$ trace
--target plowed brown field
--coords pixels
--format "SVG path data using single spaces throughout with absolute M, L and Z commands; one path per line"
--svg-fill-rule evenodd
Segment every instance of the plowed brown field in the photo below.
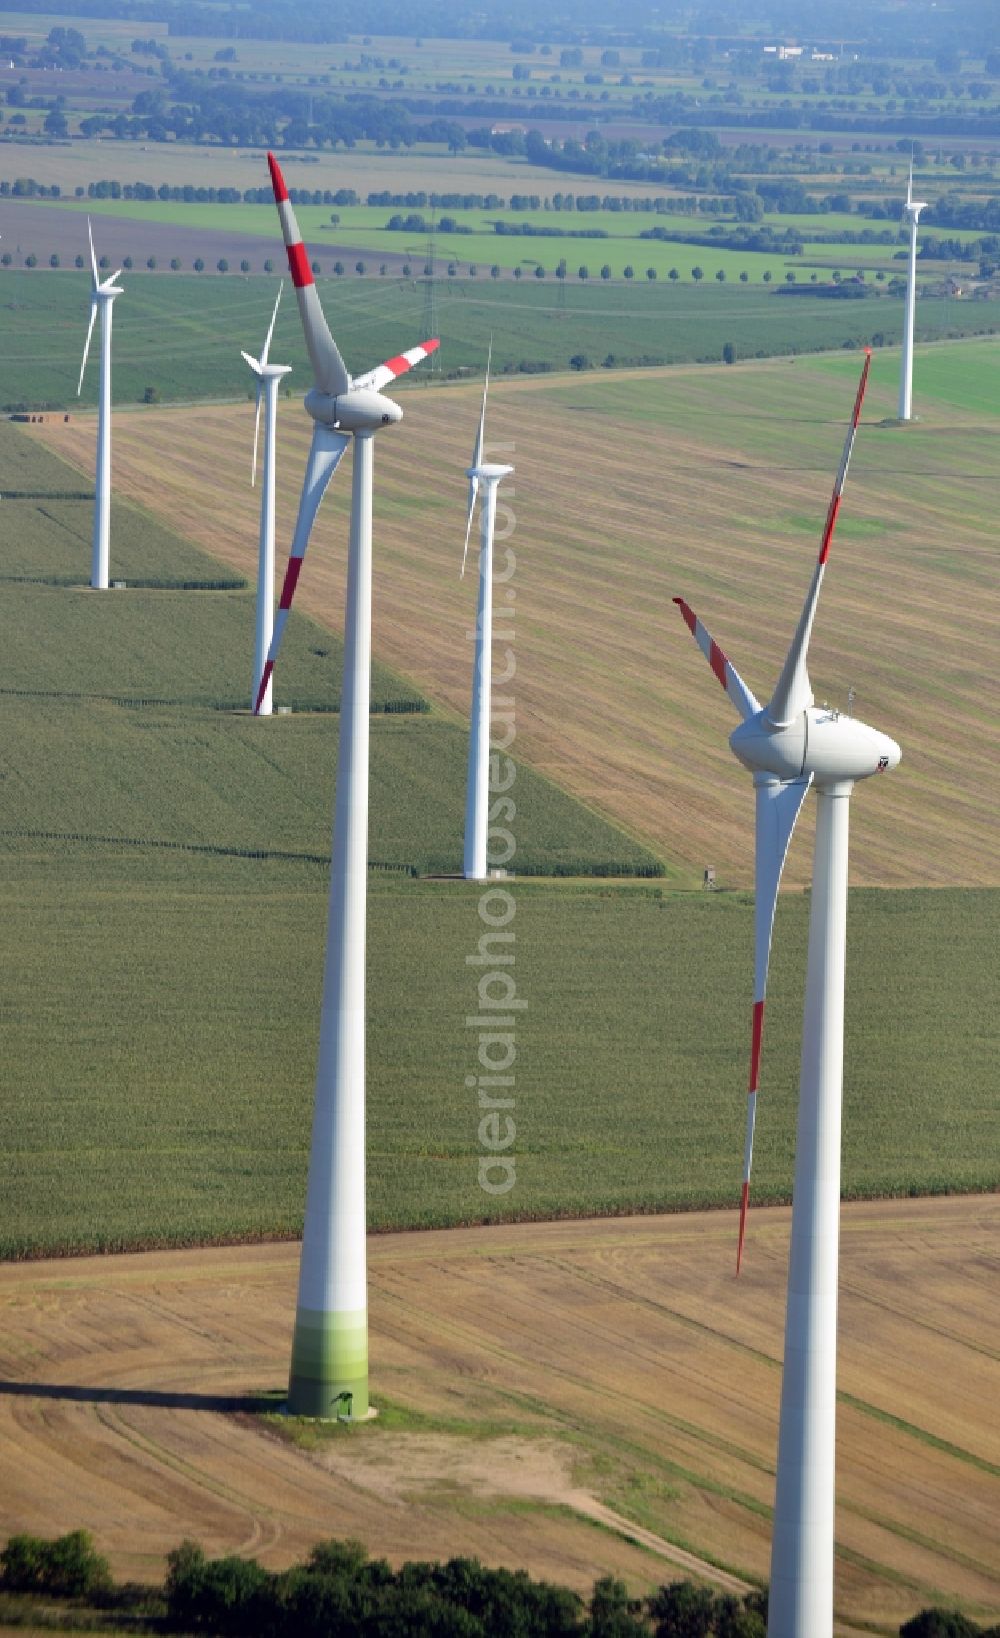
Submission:
M 725 743 L 735 718 L 670 601 L 683 593 L 756 690 L 766 698 L 801 608 L 840 451 L 854 384 L 824 378 L 810 360 L 783 360 L 728 370 L 702 367 L 496 383 L 491 393 L 487 453 L 517 465 L 504 495 L 515 516 L 516 575 L 496 600 L 517 615 L 497 632 L 516 627 L 516 722 L 519 753 L 575 794 L 652 842 L 683 874 L 712 863 L 727 884 L 752 878 L 752 792 Z M 1000 422 L 937 404 L 929 420 L 900 432 L 876 425 L 894 411 L 890 361 L 885 359 L 870 391 L 810 654 L 816 698 L 845 706 L 849 684 L 858 687 L 857 714 L 900 739 L 905 760 L 891 779 L 860 789 L 853 813 L 852 880 L 875 885 L 981 885 L 1000 881 L 993 825 L 997 789 L 994 723 L 986 707 L 981 659 L 1000 614 L 993 503 Z M 478 412 L 478 386 L 423 390 L 405 388 L 406 423 L 377 444 L 374 651 L 455 712 L 468 710 L 474 575 L 459 581 L 467 454 Z M 247 483 L 253 412 L 249 405 L 115 413 L 115 482 L 216 555 L 252 575 L 256 558 L 256 496 Z M 338 630 L 342 620 L 349 473 L 341 473 L 321 513 L 297 594 L 306 610 Z M 295 401 L 280 416 L 279 542 L 290 540 L 310 423 Z M 86 470 L 92 463 L 94 423 L 46 422 L 40 434 Z M 789 881 L 809 880 L 809 849 L 803 837 L 791 853 Z
M 644 1588 L 690 1570 L 677 1544 L 746 1578 L 766 1577 L 789 1213 L 778 1209 L 755 1214 L 745 1275 L 735 1283 L 730 1213 L 391 1235 L 371 1242 L 371 1348 L 373 1395 L 394 1414 L 303 1451 L 226 1399 L 281 1387 L 287 1365 L 298 1252 L 291 1244 L 0 1267 L 0 1533 L 90 1528 L 120 1575 L 156 1578 L 167 1549 L 188 1534 L 212 1551 L 254 1554 L 271 1567 L 287 1564 L 323 1537 L 354 1535 L 393 1560 L 469 1552 L 587 1588 L 605 1570 Z M 848 1205 L 843 1211 L 837 1589 L 842 1631 L 868 1620 L 883 1632 L 937 1597 L 995 1618 L 1000 1614 L 1000 1440 L 995 1413 L 1000 1387 L 995 1315 L 1000 1198 Z

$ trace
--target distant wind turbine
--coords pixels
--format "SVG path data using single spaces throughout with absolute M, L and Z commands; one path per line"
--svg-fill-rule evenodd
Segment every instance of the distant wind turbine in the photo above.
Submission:
M 855 782 L 899 765 L 900 749 L 891 738 L 843 713 L 815 706 L 807 669 L 807 651 L 871 364 L 868 351 L 811 583 L 793 640 L 768 705 L 762 706 L 684 600 L 674 600 L 742 721 L 729 738 L 733 753 L 753 775 L 756 801 L 755 872 L 755 977 L 749 1097 L 737 1268 L 743 1253 L 768 964 L 778 887 L 793 829 L 810 784 L 817 789 L 817 815 L 811 900 L 783 1372 L 768 1617 L 768 1638 L 833 1638 L 836 1367 L 841 1124 L 849 802 Z
M 121 275 L 121 268 L 103 282 L 99 277 L 91 224 L 88 217 L 88 231 L 92 277 L 90 317 L 78 384 L 78 397 L 80 396 L 95 320 L 99 311 L 101 320 L 101 351 L 99 385 L 98 424 L 91 582 L 93 589 L 109 589 L 109 539 L 111 484 L 111 348 L 113 299 L 124 292 L 114 283 Z
M 500 481 L 514 470 L 511 465 L 483 463 L 483 451 L 486 408 L 492 345 L 488 357 L 481 411 L 471 465 L 467 472 L 469 483 L 467 524 L 461 572 L 464 577 L 474 512 L 481 484 L 484 490 L 480 508 L 480 543 L 478 601 L 474 659 L 464 847 L 464 878 L 485 881 L 487 874 L 492 647 L 492 592 L 493 552 L 497 491 Z
M 909 228 L 909 248 L 907 284 L 902 351 L 898 415 L 900 421 L 912 420 L 912 383 L 916 290 L 916 267 L 918 223 L 920 212 L 927 207 L 927 202 L 914 201 L 912 197 L 913 163 L 911 158 L 906 202 L 904 208 Z
M 429 340 L 358 378 L 351 378 L 327 325 L 282 174 L 273 153 L 267 159 L 315 382 L 304 401 L 314 426 L 292 546 L 273 636 L 255 704 L 260 706 L 275 663 L 310 534 L 322 497 L 353 436 L 354 446 L 343 671 L 328 928 L 313 1130 L 288 1402 L 292 1414 L 362 1419 L 369 1414 L 367 1320 L 365 1149 L 365 963 L 371 613 L 371 541 L 374 433 L 401 420 L 403 410 L 380 390 L 437 348 L 438 339 Z
M 251 483 L 255 485 L 262 406 L 265 413 L 264 455 L 261 497 L 254 666 L 251 706 L 258 715 L 270 715 L 272 711 L 272 689 L 270 676 L 262 692 L 261 684 L 273 633 L 274 617 L 276 425 L 279 382 L 292 368 L 268 363 L 269 352 L 284 283 L 281 283 L 260 358 L 256 359 L 244 351 L 241 355 L 257 377 L 256 409 Z

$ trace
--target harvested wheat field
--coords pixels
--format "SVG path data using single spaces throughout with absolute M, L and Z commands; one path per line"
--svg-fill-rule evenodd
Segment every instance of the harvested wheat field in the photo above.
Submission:
M 746 885 L 752 877 L 752 795 L 725 742 L 736 721 L 670 600 L 684 594 L 757 691 L 766 695 L 783 658 L 809 580 L 854 391 L 854 373 L 839 379 L 820 358 L 496 382 L 489 399 L 488 454 L 515 462 L 516 475 L 501 492 L 500 529 L 511 527 L 517 569 L 496 594 L 497 665 L 511 648 L 518 751 L 568 790 L 650 841 L 684 880 L 712 863 L 722 883 Z M 997 792 L 994 722 L 983 699 L 980 657 L 1000 614 L 993 495 L 1000 443 L 1000 418 L 934 401 L 905 431 L 877 424 L 894 411 L 896 355 L 879 353 L 869 392 L 810 656 L 816 697 L 844 707 L 853 684 L 858 715 L 898 737 L 905 756 L 898 772 L 863 789 L 854 807 L 851 878 L 860 885 L 984 885 L 1000 881 L 992 818 Z M 468 457 L 478 411 L 479 387 L 420 388 L 416 380 L 401 390 L 407 421 L 377 443 L 374 645 L 377 656 L 415 678 L 440 706 L 467 714 L 476 577 L 459 578 Z M 254 412 L 250 404 L 116 413 L 115 482 L 217 556 L 252 575 L 257 557 L 257 497 L 246 482 Z M 344 472 L 323 506 L 297 596 L 305 609 L 334 629 L 341 628 L 350 480 Z M 278 541 L 290 540 L 310 423 L 297 400 L 281 406 Z M 46 422 L 39 434 L 86 470 L 92 463 L 94 422 Z M 804 837 L 791 852 L 789 881 L 809 880 L 809 848 Z
M 1 1533 L 90 1528 L 120 1576 L 158 1577 L 166 1550 L 187 1534 L 214 1552 L 251 1553 L 273 1568 L 298 1558 L 319 1538 L 354 1535 L 393 1560 L 464 1553 L 529 1569 L 584 1589 L 609 1570 L 642 1589 L 699 1568 L 725 1586 L 767 1575 L 788 1211 L 755 1214 L 743 1278 L 733 1280 L 733 1215 L 701 1214 L 403 1234 L 371 1241 L 372 1384 L 382 1421 L 296 1446 L 252 1410 L 252 1396 L 283 1385 L 296 1291 L 297 1246 L 273 1245 L 2 1266 Z M 917 1608 L 942 1597 L 994 1620 L 1000 1611 L 1000 1438 L 994 1413 L 1000 1387 L 994 1316 L 1000 1198 L 980 1197 L 845 1206 L 843 1215 L 837 1592 L 841 1633 L 867 1620 L 886 1633 Z

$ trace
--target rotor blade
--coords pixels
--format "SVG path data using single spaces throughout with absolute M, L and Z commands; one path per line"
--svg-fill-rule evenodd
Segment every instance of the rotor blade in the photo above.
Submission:
M 379 391 L 391 381 L 418 364 L 436 350 L 440 344 L 439 339 L 435 338 L 426 341 L 383 363 L 353 381 L 354 388 L 365 388 Z
M 274 668 L 314 520 L 325 491 L 348 445 L 349 437 L 317 423 L 314 429 L 303 485 L 294 535 L 275 621 L 272 639 L 254 707 L 254 715 L 258 713 Z
M 303 328 L 317 388 L 333 397 L 350 390 L 351 379 L 325 319 L 316 289 L 308 258 L 288 195 L 288 191 L 275 156 L 269 152 L 268 161 L 274 194 L 284 237 L 292 280 L 295 287 Z
M 492 335 L 491 337 L 489 347 L 479 425 L 472 463 L 472 467 L 477 467 L 482 463 L 485 426 L 485 413 L 490 374 L 492 350 Z
M 810 775 L 802 779 L 785 783 L 763 777 L 755 781 L 755 907 L 754 911 L 755 973 L 750 1071 L 737 1259 L 737 1275 L 741 1267 L 748 1208 L 764 1011 L 773 924 L 780 880 L 792 833 L 811 781 Z
M 266 365 L 269 355 L 269 351 L 283 289 L 283 280 L 280 284 L 269 328 L 266 337 L 260 360 L 261 366 Z
M 241 355 L 249 367 L 260 377 L 262 373 L 261 363 L 245 351 L 241 349 Z
M 96 288 L 99 282 L 97 261 L 94 246 L 91 221 L 89 217 L 87 222 L 93 283 Z
M 256 395 L 255 422 L 252 465 L 252 487 L 255 487 L 257 461 L 262 403 L 263 399 L 262 384 L 259 382 Z
M 94 325 L 98 309 L 97 301 L 92 300 L 90 312 L 90 317 L 78 384 L 77 395 L 80 396 Z
M 717 679 L 744 720 L 757 714 L 761 708 L 760 704 L 727 657 L 683 598 L 676 597 L 672 600 L 679 606 L 684 619 L 709 663 Z
M 835 528 L 861 413 L 871 362 L 871 349 L 866 347 L 864 363 L 840 463 L 826 517 L 818 559 L 797 628 L 772 697 L 766 709 L 769 720 L 776 726 L 786 726 L 814 702 L 807 667 L 808 646 L 827 560 Z
M 475 507 L 479 486 L 479 477 L 472 475 L 469 480 L 467 524 L 460 577 L 464 579 L 468 550 Z
M 492 335 L 489 346 L 480 418 L 472 458 L 471 467 L 474 472 L 482 463 L 484 439 L 486 399 L 488 391 L 492 349 Z M 460 578 L 464 578 L 476 498 L 478 494 L 479 482 L 478 476 L 471 475 L 469 481 L 467 524 Z

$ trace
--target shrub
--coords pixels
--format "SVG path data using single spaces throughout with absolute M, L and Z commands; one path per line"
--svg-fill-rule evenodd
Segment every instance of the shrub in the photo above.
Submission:
M 223 257 L 218 260 L 217 267 L 218 272 L 223 274 L 229 271 L 229 264 L 227 259 Z
M 923 1611 L 900 1627 L 900 1638 L 978 1638 L 981 1629 L 959 1612 L 930 1608 Z
M 30 1535 L 17 1535 L 10 1538 L 0 1557 L 0 1577 L 5 1588 L 11 1591 L 38 1593 L 70 1598 L 94 1597 L 107 1591 L 112 1585 L 108 1562 L 95 1551 L 88 1532 L 77 1530 L 50 1542 Z
M 157 260 L 156 256 L 151 256 L 147 258 L 146 266 L 148 270 L 156 270 L 157 266 Z

